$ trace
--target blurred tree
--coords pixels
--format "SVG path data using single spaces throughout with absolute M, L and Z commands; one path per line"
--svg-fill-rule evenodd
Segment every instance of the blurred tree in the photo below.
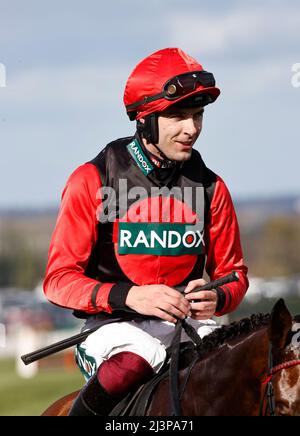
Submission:
M 28 289 L 33 289 L 41 279 L 43 277 L 46 260 L 46 249 L 42 250 L 34 250 L 34 244 L 32 244 L 32 236 L 26 234 L 12 224 L 7 224 L 5 227 L 5 231 L 2 231 L 0 235 L 0 286 L 5 287 L 9 286 L 14 287 Z
M 300 272 L 300 222 L 298 216 L 279 216 L 270 218 L 261 228 L 247 235 L 242 233 L 243 240 L 243 244 L 247 261 L 252 275 L 264 277 L 267 276 L 275 276 L 296 274 Z

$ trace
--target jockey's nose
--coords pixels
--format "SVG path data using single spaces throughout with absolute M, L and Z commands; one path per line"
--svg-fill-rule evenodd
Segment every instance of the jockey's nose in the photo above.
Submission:
M 197 124 L 194 119 L 193 116 L 189 116 L 191 117 L 187 117 L 183 122 L 184 123 L 183 127 L 184 133 L 190 136 L 194 136 L 198 131 L 198 127 Z

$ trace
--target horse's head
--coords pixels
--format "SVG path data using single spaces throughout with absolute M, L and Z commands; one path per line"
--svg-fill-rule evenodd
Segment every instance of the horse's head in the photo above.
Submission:
M 283 300 L 281 298 L 275 305 L 272 311 L 270 322 L 268 328 L 268 335 L 270 344 L 269 359 L 269 366 L 268 383 L 266 383 L 266 402 L 268 414 L 275 415 L 300 416 L 300 317 L 298 316 L 293 319 Z

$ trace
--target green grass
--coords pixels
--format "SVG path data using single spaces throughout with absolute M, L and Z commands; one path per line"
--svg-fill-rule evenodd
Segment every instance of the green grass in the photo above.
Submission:
M 15 360 L 0 360 L 0 416 L 40 416 L 46 408 L 52 403 L 61 397 L 73 391 L 80 389 L 83 385 L 84 381 L 79 371 L 75 368 L 68 371 L 63 368 L 55 369 L 41 369 L 35 377 L 30 379 L 23 379 L 18 376 L 15 371 Z

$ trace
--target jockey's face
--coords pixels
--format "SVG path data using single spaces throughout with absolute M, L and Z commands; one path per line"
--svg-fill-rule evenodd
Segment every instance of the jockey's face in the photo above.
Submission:
M 191 108 L 171 108 L 161 113 L 158 118 L 159 134 L 159 141 L 157 145 L 161 151 L 165 154 L 168 159 L 175 161 L 181 162 L 189 160 L 191 156 L 193 146 L 201 132 L 202 128 L 203 115 L 204 111 L 203 107 Z M 150 151 L 157 155 L 157 149 L 152 145 Z

